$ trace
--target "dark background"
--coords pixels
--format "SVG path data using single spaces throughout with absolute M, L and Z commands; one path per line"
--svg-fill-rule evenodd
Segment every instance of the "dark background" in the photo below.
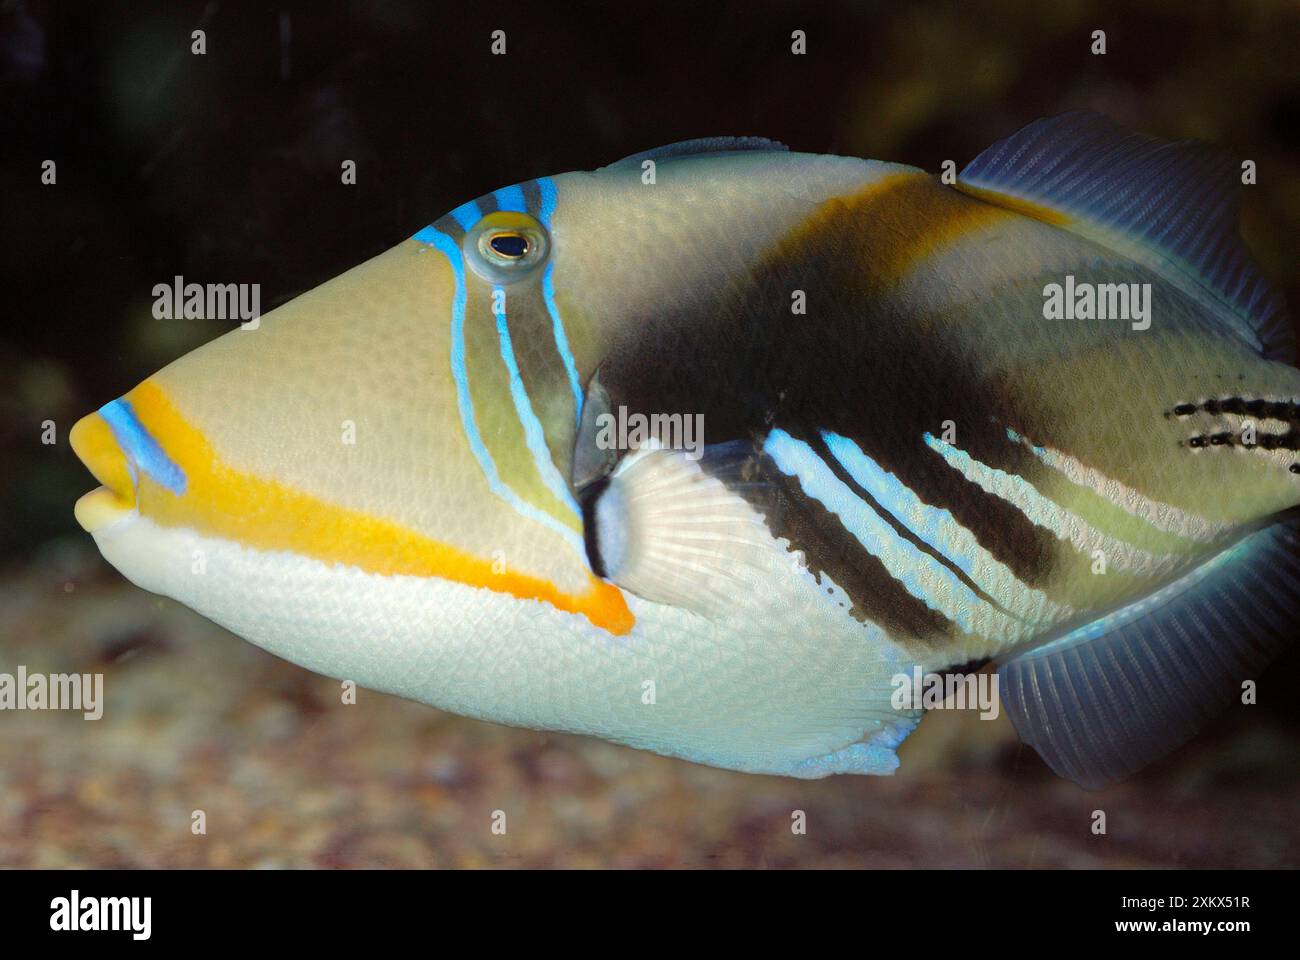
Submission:
M 1095 108 L 1146 134 L 1209 139 L 1258 164 L 1259 184 L 1244 191 L 1243 232 L 1267 272 L 1300 305 L 1296 260 L 1300 198 L 1300 9 L 1293 3 L 1092 2 L 886 3 L 278 3 L 47 3 L 0 0 L 0 168 L 5 316 L 0 331 L 0 661 L 120 669 L 116 728 L 87 735 L 83 724 L 0 717 L 0 775 L 20 799 L 0 808 L 0 863 L 26 864 L 701 863 L 1277 865 L 1298 863 L 1297 686 L 1296 654 L 1266 675 L 1257 712 L 1220 723 L 1202 742 L 1120 791 L 1139 839 L 1098 854 L 1072 824 L 1098 801 L 1047 775 L 1033 753 L 977 722 L 927 721 L 937 731 L 903 751 L 905 776 L 888 781 L 839 779 L 813 785 L 715 772 L 587 741 L 474 724 L 370 694 L 376 713 L 365 723 L 334 724 L 333 685 L 266 656 L 167 601 L 141 594 L 104 566 L 72 519 L 72 502 L 94 484 L 63 442 L 72 422 L 223 329 L 221 323 L 153 320 L 151 287 L 171 280 L 261 283 L 264 311 L 393 245 L 462 201 L 521 179 L 601 165 L 652 146 L 704 135 L 766 135 L 801 150 L 959 168 L 990 143 L 1036 118 L 1074 108 Z M 547 816 L 536 819 L 537 846 L 504 854 L 446 834 L 494 790 L 582 808 L 581 820 L 547 846 Z M 174 815 L 182 837 L 195 784 L 226 798 L 245 830 L 226 847 L 171 850 L 156 824 Z M 798 803 L 825 805 L 832 835 L 786 850 L 768 836 Z M 250 825 L 285 813 L 264 798 L 279 793 L 295 812 L 249 851 Z M 508 55 L 490 56 L 490 32 L 507 31 Z M 57 162 L 58 185 L 40 185 L 41 161 Z M 45 419 L 60 427 L 56 447 L 38 442 Z M 808 54 L 791 55 L 791 30 L 807 32 Z M 151 750 L 173 759 L 169 781 L 147 757 Z M 1090 54 L 1092 30 L 1106 30 L 1108 54 Z M 191 30 L 206 30 L 207 54 L 191 55 Z M 357 162 L 357 185 L 340 184 L 340 163 Z M 348 818 L 363 824 L 340 839 L 332 831 Z

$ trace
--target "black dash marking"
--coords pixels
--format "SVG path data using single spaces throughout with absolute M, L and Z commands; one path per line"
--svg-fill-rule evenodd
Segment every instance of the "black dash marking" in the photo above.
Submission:
M 1224 398 L 1213 398 L 1197 403 L 1185 402 L 1175 405 L 1172 410 L 1173 415 L 1184 417 L 1189 416 L 1200 410 L 1211 415 L 1228 414 L 1285 420 L 1300 420 L 1300 403 L 1289 401 L 1271 401 L 1260 399 L 1247 399 L 1240 396 Z
M 1262 418 L 1266 415 L 1270 405 L 1268 401 L 1260 400 L 1251 400 L 1246 405 L 1247 413 L 1257 418 Z

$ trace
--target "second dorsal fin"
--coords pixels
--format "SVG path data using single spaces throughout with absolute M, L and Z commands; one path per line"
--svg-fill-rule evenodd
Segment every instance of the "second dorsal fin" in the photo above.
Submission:
M 1194 140 L 1171 143 L 1131 133 L 1102 115 L 1079 111 L 1037 121 L 980 153 L 959 175 L 958 188 L 974 196 L 1052 222 L 1175 275 L 1173 279 L 1207 294 L 1231 309 L 1238 332 L 1268 358 L 1292 361 L 1295 356 L 1293 336 L 1281 297 L 1256 268 L 1238 233 L 1239 183 L 1235 162 L 1219 151 Z

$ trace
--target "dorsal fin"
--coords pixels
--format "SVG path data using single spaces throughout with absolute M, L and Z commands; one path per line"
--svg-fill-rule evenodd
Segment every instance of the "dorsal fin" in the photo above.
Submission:
M 1293 336 L 1282 299 L 1255 266 L 1238 233 L 1239 198 L 1237 164 L 1220 151 L 1196 141 L 1167 142 L 1131 133 L 1102 115 L 1079 111 L 1037 121 L 982 152 L 958 177 L 958 188 L 981 199 L 1044 219 L 1147 263 L 1177 284 L 1225 304 L 1237 318 L 1239 330 L 1267 359 L 1295 360 Z
M 647 159 L 658 161 L 666 159 L 692 155 L 715 153 L 752 151 L 788 151 L 789 147 L 777 141 L 759 137 L 709 137 L 677 142 L 648 150 L 624 158 L 609 166 L 620 164 L 639 164 Z

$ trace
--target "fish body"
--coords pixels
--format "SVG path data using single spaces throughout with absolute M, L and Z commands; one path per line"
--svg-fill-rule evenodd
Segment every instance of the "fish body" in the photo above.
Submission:
M 899 677 L 994 659 L 1017 730 L 1060 772 L 1092 787 L 1121 778 L 1189 737 L 1225 692 L 1239 687 L 1282 643 L 1294 593 L 1300 382 L 1281 305 L 1239 246 L 1231 186 L 1211 153 L 1134 137 L 1091 115 L 1069 115 L 1033 125 L 977 158 L 954 184 L 901 164 L 794 153 L 753 138 L 679 144 L 598 169 L 533 180 L 466 203 L 378 257 L 178 360 L 74 427 L 72 445 L 104 486 L 78 502 L 77 514 L 108 560 L 139 586 L 175 598 L 258 645 L 310 669 L 476 718 L 591 735 L 720 767 L 793 776 L 890 772 L 921 711 L 894 699 Z

